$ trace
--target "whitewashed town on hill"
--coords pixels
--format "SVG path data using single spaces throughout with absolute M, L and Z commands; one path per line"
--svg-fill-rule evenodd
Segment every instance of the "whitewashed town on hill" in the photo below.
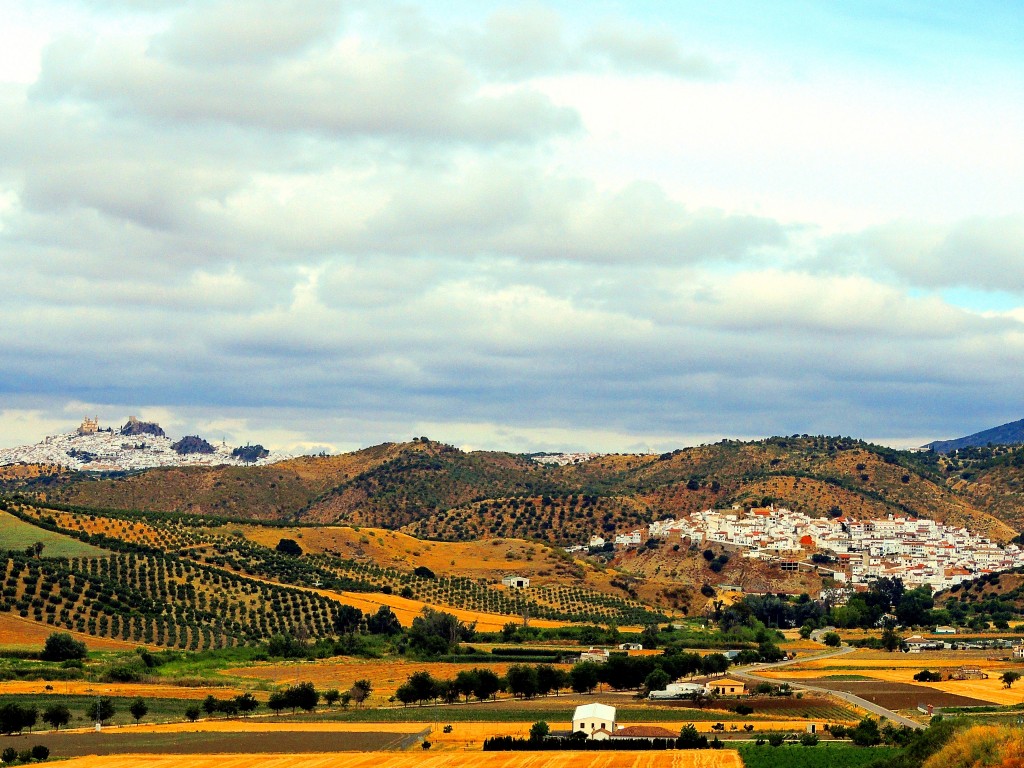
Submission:
M 899 577 L 909 588 L 926 585 L 937 591 L 972 578 L 977 574 L 1001 571 L 1024 565 L 1024 553 L 1015 543 L 1004 547 L 964 529 L 921 518 L 890 516 L 884 519 L 858 521 L 848 517 L 812 518 L 802 513 L 775 506 L 747 510 L 705 510 L 681 519 L 667 519 L 651 523 L 646 532 L 641 529 L 618 535 L 610 543 L 615 547 L 639 546 L 648 539 L 687 541 L 698 546 L 718 545 L 740 551 L 743 557 L 778 562 L 784 570 L 796 570 L 803 566 L 816 566 L 826 572 L 833 570 L 837 582 L 866 583 L 881 577 Z M 569 552 L 604 547 L 607 543 L 603 537 L 595 536 L 585 545 L 570 547 Z M 828 556 L 831 562 L 814 563 L 809 560 L 816 553 Z
M 15 464 L 43 464 L 60 466 L 75 470 L 100 471 L 128 471 L 160 467 L 265 464 L 289 458 L 283 455 L 269 452 L 249 453 L 222 443 L 215 445 L 197 438 L 184 438 L 192 441 L 191 445 L 183 446 L 181 441 L 176 442 L 165 435 L 158 425 L 140 421 L 131 416 L 126 424 L 119 428 L 102 428 L 96 418 L 86 418 L 75 432 L 46 437 L 37 444 L 0 450 L 0 466 Z

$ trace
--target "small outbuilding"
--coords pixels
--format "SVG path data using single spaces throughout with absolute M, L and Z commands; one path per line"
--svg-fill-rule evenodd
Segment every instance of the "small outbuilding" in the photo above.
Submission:
M 516 575 L 506 575 L 502 580 L 502 584 L 507 587 L 520 589 L 523 588 L 528 588 L 530 584 L 529 578 Z
M 728 695 L 733 696 L 745 694 L 745 686 L 744 682 L 736 679 L 723 678 L 721 679 L 709 681 L 706 686 L 708 693 L 719 695 Z

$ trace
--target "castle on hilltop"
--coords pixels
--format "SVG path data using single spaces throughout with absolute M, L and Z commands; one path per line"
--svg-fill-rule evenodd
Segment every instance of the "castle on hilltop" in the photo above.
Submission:
M 85 417 L 82 422 L 77 431 L 78 435 L 87 435 L 96 434 L 98 430 L 98 416 L 93 418 Z

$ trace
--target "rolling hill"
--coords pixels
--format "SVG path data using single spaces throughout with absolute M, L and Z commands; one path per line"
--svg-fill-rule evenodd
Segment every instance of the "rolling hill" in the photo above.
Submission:
M 798 436 L 751 442 L 728 441 L 656 455 L 609 455 L 566 466 L 541 465 L 522 455 L 487 451 L 467 452 L 423 438 L 407 443 L 389 443 L 338 456 L 304 457 L 257 467 L 197 467 L 158 469 L 126 475 L 75 474 L 30 476 L 8 481 L 6 485 L 41 500 L 96 508 L 144 509 L 256 520 L 358 525 L 402 530 L 418 537 L 457 541 L 485 537 L 514 537 L 565 545 L 583 542 L 593 534 L 624 532 L 657 518 L 676 517 L 711 507 L 754 506 L 770 501 L 817 517 L 839 512 L 862 518 L 915 514 L 966 527 L 1004 541 L 1015 536 L 1024 517 L 1024 502 L 1015 484 L 1024 472 L 1011 462 L 985 467 L 991 481 L 985 485 L 957 474 L 966 459 L 952 460 L 933 453 L 898 452 L 847 438 Z

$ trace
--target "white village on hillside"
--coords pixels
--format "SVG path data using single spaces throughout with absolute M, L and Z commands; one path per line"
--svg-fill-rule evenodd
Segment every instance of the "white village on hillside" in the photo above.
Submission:
M 783 570 L 817 568 L 843 583 L 865 584 L 881 577 L 897 577 L 910 588 L 925 585 L 939 591 L 981 574 L 1002 571 L 1024 565 L 1024 551 L 1014 543 L 1004 547 L 968 530 L 921 518 L 890 516 L 884 519 L 858 521 L 846 516 L 831 518 L 814 518 L 785 508 L 772 506 L 766 508 L 718 510 L 709 509 L 681 519 L 667 519 L 651 523 L 647 528 L 616 535 L 611 542 L 594 535 L 587 544 L 566 548 L 570 552 L 599 549 L 610 543 L 616 548 L 639 546 L 649 539 L 703 546 L 716 545 L 739 552 L 744 557 L 778 563 Z M 814 563 L 808 559 L 815 553 L 828 555 L 832 562 Z

